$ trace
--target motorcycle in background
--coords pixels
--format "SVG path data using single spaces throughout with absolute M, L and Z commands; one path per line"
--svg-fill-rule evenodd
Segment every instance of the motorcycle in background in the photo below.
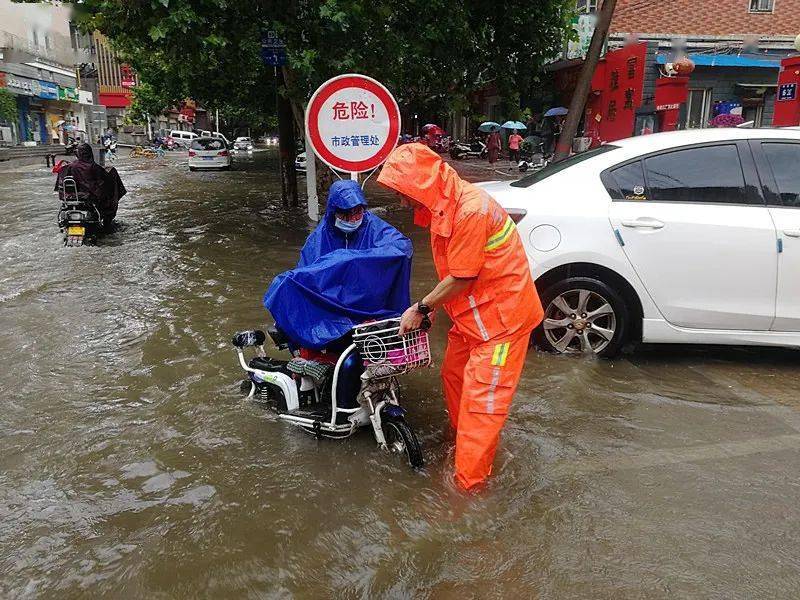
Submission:
M 76 182 L 73 177 L 68 176 L 63 179 L 59 193 L 61 205 L 58 215 L 58 225 L 64 236 L 64 245 L 70 247 L 94 244 L 98 234 L 103 226 L 103 220 L 99 211 L 85 193 L 79 193 Z
M 449 151 L 451 158 L 458 160 L 469 158 L 486 158 L 488 154 L 488 150 L 485 144 L 479 140 L 474 140 L 469 142 L 457 141 L 450 144 Z

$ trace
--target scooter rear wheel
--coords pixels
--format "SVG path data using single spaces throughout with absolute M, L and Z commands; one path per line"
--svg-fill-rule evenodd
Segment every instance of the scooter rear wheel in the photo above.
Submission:
M 415 433 L 408 423 L 401 417 L 396 417 L 383 421 L 383 431 L 388 450 L 392 453 L 404 453 L 411 467 L 415 469 L 421 469 L 424 465 L 424 459 L 420 443 Z

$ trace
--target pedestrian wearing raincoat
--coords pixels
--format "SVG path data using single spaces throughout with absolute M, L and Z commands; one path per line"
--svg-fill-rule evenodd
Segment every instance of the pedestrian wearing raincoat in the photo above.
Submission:
M 412 243 L 396 229 L 368 210 L 366 200 L 359 184 L 350 180 L 336 181 L 330 188 L 325 215 L 303 246 L 296 268 L 276 276 L 265 294 L 264 303 L 281 330 L 296 347 L 314 350 L 337 348 L 339 341 L 349 333 L 354 326 L 369 320 L 394 317 L 410 304 L 409 282 L 411 273 Z
M 499 437 L 521 374 L 529 343 L 530 333 L 543 319 L 543 310 L 531 276 L 525 252 L 513 221 L 499 204 L 484 190 L 461 179 L 439 155 L 421 144 L 409 144 L 396 148 L 384 164 L 378 182 L 398 192 L 414 209 L 415 224 L 430 228 L 433 257 L 440 283 L 402 314 L 401 330 L 418 328 L 424 314 L 442 306 L 453 322 L 442 367 L 443 386 L 450 420 L 456 431 L 455 474 L 457 484 L 468 490 L 482 483 L 490 475 Z

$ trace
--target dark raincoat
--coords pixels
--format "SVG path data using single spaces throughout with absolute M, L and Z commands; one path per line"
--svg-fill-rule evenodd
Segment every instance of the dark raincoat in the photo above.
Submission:
M 59 171 L 55 186 L 55 191 L 60 191 L 64 178 L 68 176 L 74 177 L 79 194 L 86 194 L 91 202 L 96 205 L 107 225 L 111 223 L 116 215 L 120 198 L 124 196 L 127 192 L 116 170 L 112 168 L 108 171 L 95 162 L 91 146 L 85 143 L 79 145 L 76 149 L 76 160 L 68 164 Z
M 335 210 L 348 210 L 367 203 L 357 181 L 336 181 L 330 188 L 325 216 L 305 242 L 297 268 L 276 276 L 264 297 L 264 305 L 270 311 L 278 327 L 298 346 L 318 350 L 345 336 L 356 325 L 368 320 L 397 316 L 410 305 L 409 283 L 411 271 L 412 243 L 396 229 L 373 214 L 365 211 L 362 225 L 354 232 L 346 235 L 335 227 Z

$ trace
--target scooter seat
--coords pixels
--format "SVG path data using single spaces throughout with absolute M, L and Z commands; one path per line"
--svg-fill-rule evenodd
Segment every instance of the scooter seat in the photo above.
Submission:
M 285 362 L 277 362 L 267 357 L 256 356 L 249 361 L 248 366 L 253 369 L 264 370 L 284 370 Z

